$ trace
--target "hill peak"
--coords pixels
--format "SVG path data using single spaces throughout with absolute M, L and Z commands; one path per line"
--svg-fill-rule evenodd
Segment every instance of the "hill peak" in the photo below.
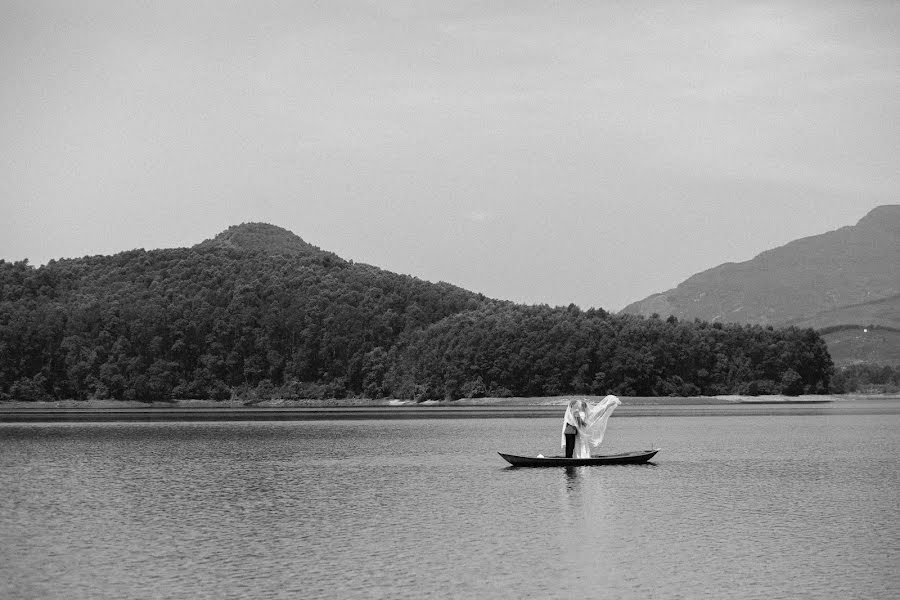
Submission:
M 229 248 L 261 252 L 272 255 L 283 254 L 296 255 L 320 250 L 309 244 L 292 232 L 277 226 L 266 223 L 252 222 L 232 226 L 219 234 L 212 239 L 206 240 L 195 246 L 197 248 Z
M 893 230 L 900 230 L 900 205 L 882 205 L 873 209 L 858 222 L 857 227 L 873 228 Z

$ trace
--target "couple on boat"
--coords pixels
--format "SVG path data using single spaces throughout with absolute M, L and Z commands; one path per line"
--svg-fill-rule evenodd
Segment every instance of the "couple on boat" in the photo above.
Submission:
M 571 400 L 568 404 L 564 418 L 561 445 L 565 450 L 565 458 L 590 458 L 590 451 L 592 447 L 596 448 L 602 441 L 609 417 L 613 411 L 621 402 L 615 395 L 608 395 L 603 399 L 595 404 L 579 399 Z

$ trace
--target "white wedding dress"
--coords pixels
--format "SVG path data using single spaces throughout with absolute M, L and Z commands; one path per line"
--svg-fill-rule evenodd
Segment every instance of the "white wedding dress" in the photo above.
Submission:
M 591 454 L 591 449 L 599 446 L 603 440 L 608 420 L 615 408 L 622 403 L 615 395 L 608 395 L 596 404 L 585 401 L 586 409 L 580 414 L 583 425 L 579 427 L 578 422 L 572 408 L 571 404 L 567 407 L 563 425 L 563 432 L 561 438 L 561 447 L 565 450 L 565 429 L 568 424 L 575 426 L 578 430 L 573 454 L 573 458 L 589 458 Z

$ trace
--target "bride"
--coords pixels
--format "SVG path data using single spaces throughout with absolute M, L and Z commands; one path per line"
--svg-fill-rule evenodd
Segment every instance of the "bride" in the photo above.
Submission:
M 622 403 L 615 395 L 608 395 L 596 404 L 589 403 L 585 400 L 574 399 L 569 402 L 565 414 L 561 439 L 561 447 L 565 449 L 565 458 L 591 458 L 590 450 L 599 446 L 603 438 L 608 420 L 613 410 Z

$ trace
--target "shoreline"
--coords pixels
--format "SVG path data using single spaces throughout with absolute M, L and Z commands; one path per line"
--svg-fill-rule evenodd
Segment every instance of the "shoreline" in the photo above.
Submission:
M 571 398 L 584 398 L 590 401 L 600 400 L 602 396 L 569 395 L 556 397 L 468 398 L 449 401 L 430 401 L 416 402 L 412 400 L 351 398 L 337 399 L 276 399 L 257 401 L 223 400 L 189 400 L 159 401 L 147 403 L 135 401 L 103 400 L 66 400 L 43 402 L 9 401 L 0 403 L 0 411 L 12 409 L 49 410 L 64 409 L 101 410 L 142 409 L 213 409 L 328 408 L 456 407 L 512 407 L 565 406 Z M 900 395 L 893 394 L 879 395 L 855 395 L 755 396 L 730 395 L 683 397 L 635 397 L 619 396 L 624 406 L 724 406 L 736 404 L 803 404 L 875 399 L 900 399 Z
M 352 405 L 345 402 L 293 401 L 289 404 L 244 406 L 239 404 L 189 402 L 148 404 L 99 402 L 10 403 L 0 404 L 0 424 L 153 422 L 318 421 L 380 419 L 559 418 L 568 397 L 542 398 L 480 399 L 476 401 L 393 404 L 389 401 Z M 786 399 L 763 397 L 750 401 L 733 397 L 703 398 L 623 398 L 623 404 L 615 410 L 613 417 L 771 416 L 879 414 L 900 414 L 900 396 L 855 396 L 851 397 L 811 396 Z

